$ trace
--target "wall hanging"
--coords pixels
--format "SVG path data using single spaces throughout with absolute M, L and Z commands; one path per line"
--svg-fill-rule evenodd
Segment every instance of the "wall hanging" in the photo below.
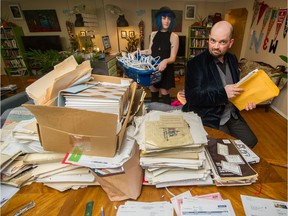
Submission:
M 23 10 L 23 13 L 30 32 L 57 32 L 61 31 L 56 12 L 56 10 Z

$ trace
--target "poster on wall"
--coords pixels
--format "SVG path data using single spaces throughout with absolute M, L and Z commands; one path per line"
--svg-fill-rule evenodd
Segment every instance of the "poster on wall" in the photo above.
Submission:
M 23 13 L 30 32 L 57 32 L 61 31 L 56 12 L 56 10 L 23 10 Z
M 173 30 L 175 32 L 182 32 L 182 21 L 183 11 L 179 10 L 173 10 L 173 12 L 174 12 L 176 16 L 175 20 L 175 24 Z M 156 21 L 155 18 L 155 14 L 159 11 L 157 10 L 153 10 L 153 8 L 151 12 L 152 20 L 151 18 L 152 22 L 152 31 L 157 31 Z

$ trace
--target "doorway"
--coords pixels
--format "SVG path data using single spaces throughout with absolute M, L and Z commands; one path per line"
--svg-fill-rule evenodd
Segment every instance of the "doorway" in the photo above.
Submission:
M 233 53 L 237 56 L 238 60 L 240 60 L 241 53 L 244 35 L 245 33 L 245 29 L 247 20 L 248 12 L 246 8 L 241 8 L 237 9 L 232 9 L 228 12 L 225 15 L 225 20 L 231 23 L 234 29 L 234 38 L 235 40 L 233 45 L 230 50 Z

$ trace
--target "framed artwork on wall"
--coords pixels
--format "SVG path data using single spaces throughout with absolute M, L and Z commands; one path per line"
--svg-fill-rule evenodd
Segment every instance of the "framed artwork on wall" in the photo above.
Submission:
M 175 22 L 173 30 L 175 32 L 182 32 L 182 23 L 183 11 L 181 10 L 173 10 L 173 11 L 175 14 L 176 15 Z M 152 27 L 152 31 L 156 31 L 158 30 L 156 25 L 155 14 L 159 11 L 157 10 L 152 9 L 151 13 Z
M 196 5 L 186 5 L 185 8 L 185 19 L 188 20 L 196 19 Z
M 129 37 L 134 37 L 135 36 L 135 32 L 133 31 L 129 31 Z
M 57 32 L 61 31 L 60 25 L 58 21 L 58 16 L 57 18 L 56 10 L 23 10 L 23 13 L 30 32 Z
M 121 31 L 121 38 L 125 38 L 123 39 L 127 38 L 127 31 Z
M 9 4 L 9 9 L 12 15 L 13 19 L 19 19 L 17 20 L 23 19 L 22 13 L 19 5 L 17 4 L 11 4 L 10 6 Z

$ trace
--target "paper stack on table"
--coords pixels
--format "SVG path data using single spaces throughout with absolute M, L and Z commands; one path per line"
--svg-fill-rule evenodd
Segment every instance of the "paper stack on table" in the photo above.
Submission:
M 208 160 L 211 166 L 214 178 L 215 184 L 218 186 L 224 186 L 245 185 L 249 185 L 256 182 L 258 175 L 256 171 L 252 168 L 242 155 L 232 140 L 228 139 L 220 139 L 210 138 L 206 147 L 205 145 L 207 156 L 208 156 Z
M 213 183 L 210 177 L 210 169 L 209 164 L 206 163 L 206 157 L 204 147 L 207 143 L 206 132 L 203 127 L 201 119 L 194 113 L 185 113 L 178 110 L 170 112 L 152 111 L 143 116 L 137 117 L 134 120 L 136 127 L 135 137 L 141 149 L 140 164 L 145 170 L 145 177 L 144 184 L 155 185 L 158 187 L 174 186 L 189 185 L 208 185 Z
M 84 84 L 71 87 L 60 91 L 58 99 L 58 106 L 63 106 L 73 108 L 86 110 L 114 114 L 118 115 L 119 120 L 126 114 L 129 103 L 129 88 L 130 84 L 128 81 L 126 85 L 120 84 L 118 85 L 110 83 L 103 83 L 98 82 L 94 83 L 90 81 L 88 84 Z

